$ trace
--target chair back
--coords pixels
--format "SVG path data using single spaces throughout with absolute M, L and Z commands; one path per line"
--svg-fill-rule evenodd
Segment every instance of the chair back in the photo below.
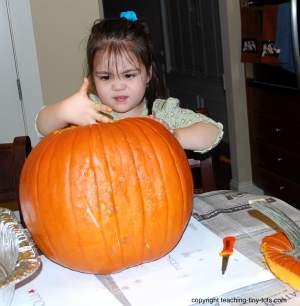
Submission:
M 213 163 L 213 157 L 211 153 L 202 154 L 188 150 L 185 150 L 192 171 L 194 183 L 194 193 L 201 193 L 216 190 L 215 177 Z
M 6 202 L 15 201 L 20 212 L 21 222 L 23 221 L 20 208 L 19 191 L 20 174 L 24 163 L 31 150 L 31 142 L 29 136 L 22 136 L 18 137 L 15 137 L 13 143 L 4 143 L 0 144 L 0 204 Z

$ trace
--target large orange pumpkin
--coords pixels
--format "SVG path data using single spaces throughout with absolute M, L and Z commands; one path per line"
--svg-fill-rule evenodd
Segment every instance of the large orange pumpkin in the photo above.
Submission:
M 21 174 L 20 193 L 21 207 L 25 222 L 35 241 L 45 255 L 59 264 L 79 271 L 103 274 L 119 271 L 128 267 L 157 259 L 169 252 L 179 241 L 190 217 L 192 206 L 192 176 L 184 151 L 173 135 L 159 123 L 149 118 L 130 118 L 108 123 L 101 123 L 84 127 L 73 127 L 53 132 L 42 140 L 32 151 L 25 164 Z

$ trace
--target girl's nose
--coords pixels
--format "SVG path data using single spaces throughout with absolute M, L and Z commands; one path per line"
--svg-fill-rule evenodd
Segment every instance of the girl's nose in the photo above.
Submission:
M 112 84 L 112 89 L 116 91 L 119 91 L 125 89 L 126 85 L 124 81 L 120 79 L 116 79 Z

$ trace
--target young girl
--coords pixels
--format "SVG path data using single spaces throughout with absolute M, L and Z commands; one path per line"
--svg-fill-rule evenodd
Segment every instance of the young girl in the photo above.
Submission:
M 37 129 L 42 135 L 46 135 L 56 129 L 65 127 L 70 124 L 81 125 L 90 125 L 98 121 L 107 123 L 116 120 L 129 117 L 149 116 L 165 125 L 172 132 L 184 149 L 206 152 L 215 146 L 223 136 L 223 127 L 221 123 L 217 123 L 205 116 L 179 107 L 179 101 L 173 98 L 161 99 L 162 95 L 161 85 L 153 57 L 153 48 L 148 28 L 146 24 L 138 20 L 133 12 L 123 12 L 120 19 L 107 19 L 95 22 L 91 30 L 87 45 L 87 57 L 88 75 L 79 91 L 70 97 L 56 103 L 47 106 L 40 111 L 37 117 Z

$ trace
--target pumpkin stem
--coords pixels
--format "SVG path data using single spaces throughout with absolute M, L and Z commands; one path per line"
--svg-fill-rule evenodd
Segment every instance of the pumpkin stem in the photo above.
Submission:
M 288 254 L 300 260 L 300 229 L 298 225 L 284 213 L 278 208 L 274 207 L 263 199 L 253 200 L 249 201 L 250 206 L 255 209 L 259 211 L 263 214 L 268 217 L 278 225 L 282 229 L 293 246 L 293 250 Z

